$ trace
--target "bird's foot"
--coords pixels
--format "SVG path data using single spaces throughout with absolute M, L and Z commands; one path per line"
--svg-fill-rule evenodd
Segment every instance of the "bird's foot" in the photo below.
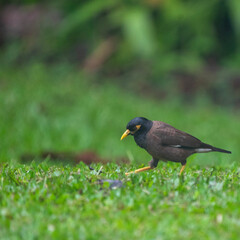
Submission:
M 146 171 L 151 169 L 153 168 L 149 166 L 147 167 L 141 168 L 134 171 L 132 171 L 124 174 L 127 176 L 134 173 L 138 173 L 144 171 Z

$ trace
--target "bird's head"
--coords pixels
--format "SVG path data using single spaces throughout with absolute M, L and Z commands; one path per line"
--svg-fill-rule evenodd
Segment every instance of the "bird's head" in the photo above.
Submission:
M 153 122 L 143 117 L 137 117 L 133 119 L 127 124 L 126 130 L 121 137 L 121 141 L 122 140 L 129 135 L 133 135 L 140 132 L 148 131 L 151 127 Z

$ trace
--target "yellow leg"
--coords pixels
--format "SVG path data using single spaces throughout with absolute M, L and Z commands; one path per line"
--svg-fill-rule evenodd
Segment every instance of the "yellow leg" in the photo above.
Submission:
M 127 176 L 133 173 L 140 173 L 138 172 L 146 171 L 152 169 L 149 165 L 148 167 L 141 168 L 131 172 L 127 173 L 124 174 Z
M 183 165 L 180 171 L 179 175 L 181 176 L 181 175 L 184 170 L 186 166 L 186 165 L 187 164 Z

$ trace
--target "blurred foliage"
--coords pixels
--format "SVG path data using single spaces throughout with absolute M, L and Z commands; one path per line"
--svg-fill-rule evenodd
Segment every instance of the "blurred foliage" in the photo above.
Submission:
M 14 3 L 24 5 L 35 4 L 39 4 L 59 10 L 62 16 L 61 20 L 54 30 L 48 33 L 51 40 L 46 36 L 46 42 L 42 42 L 44 48 L 45 44 L 49 45 L 52 54 L 61 53 L 67 48 L 71 48 L 73 44 L 82 44 L 86 41 L 90 51 L 96 47 L 101 41 L 110 36 L 115 36 L 118 40 L 118 45 L 114 57 L 115 63 L 127 64 L 131 59 L 140 60 L 146 60 L 161 65 L 161 62 L 167 62 L 168 67 L 183 67 L 198 65 L 200 60 L 210 57 L 218 58 L 221 60 L 227 60 L 232 57 L 238 52 L 240 37 L 240 4 L 238 0 L 214 0 L 210 1 L 204 0 L 200 1 L 174 0 L 169 1 L 165 0 L 120 1 L 112 0 L 101 1 L 97 0 L 91 1 L 68 1 L 64 0 L 51 2 L 35 0 L 25 0 L 21 1 L 8 1 L 4 4 Z
M 100 73 L 125 78 L 127 72 L 128 80 L 147 81 L 159 84 L 163 88 L 171 88 L 175 87 L 185 89 L 184 85 L 193 84 L 178 74 L 187 73 L 192 82 L 198 82 L 198 76 L 201 80 L 199 85 L 209 89 L 207 82 L 212 82 L 220 76 L 224 83 L 224 87 L 231 88 L 227 97 L 229 100 L 239 93 L 240 89 L 239 79 L 240 51 L 240 0 L 197 0 L 193 1 L 187 0 L 153 0 L 131 1 L 107 0 L 78 1 L 56 0 L 51 1 L 27 0 L 20 1 L 2 1 L 3 10 L 14 5 L 24 15 L 36 12 L 41 9 L 39 16 L 35 16 L 36 22 L 33 30 L 23 34 L 19 33 L 10 38 L 6 33 L 3 41 L 0 61 L 6 63 L 17 63 L 37 58 L 47 62 L 67 60 L 76 64 L 89 72 Z M 206 95 L 219 91 L 219 81 L 209 84 L 214 86 L 207 91 Z M 172 83 L 177 79 L 184 83 L 179 86 Z M 239 104 L 240 100 L 234 98 L 231 102 Z M 32 22 L 25 19 L 27 23 Z M 54 13 L 57 17 L 53 18 Z M 213 99 L 217 98 L 214 94 Z

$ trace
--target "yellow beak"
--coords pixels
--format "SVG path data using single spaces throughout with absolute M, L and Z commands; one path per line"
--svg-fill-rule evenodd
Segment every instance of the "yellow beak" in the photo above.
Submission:
M 122 140 L 130 134 L 130 133 L 133 134 L 140 129 L 141 125 L 136 125 L 136 130 L 131 132 L 129 129 L 126 130 L 121 137 L 120 141 L 121 140 Z
M 130 130 L 127 129 L 123 134 L 124 135 L 122 135 L 120 140 L 122 140 L 130 134 Z

